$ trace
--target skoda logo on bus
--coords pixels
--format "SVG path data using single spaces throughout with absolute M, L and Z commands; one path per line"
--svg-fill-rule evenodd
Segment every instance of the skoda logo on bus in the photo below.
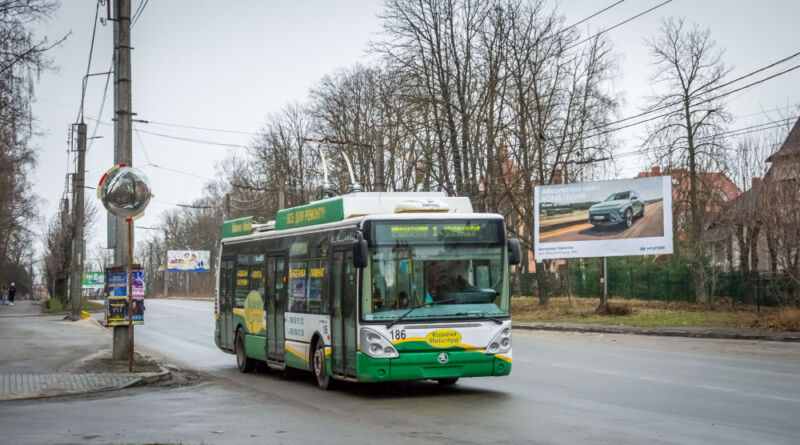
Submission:
M 438 355 L 438 360 L 441 364 L 445 364 L 449 361 L 449 357 L 448 353 L 444 352 L 443 352 Z

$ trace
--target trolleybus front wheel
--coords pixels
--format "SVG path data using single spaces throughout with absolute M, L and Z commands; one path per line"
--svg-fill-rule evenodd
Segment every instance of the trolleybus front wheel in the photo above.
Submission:
M 325 349 L 324 344 L 321 340 L 317 340 L 312 362 L 312 368 L 318 385 L 321 389 L 326 390 L 331 389 L 333 385 L 332 379 L 328 374 L 326 364 Z
M 252 359 L 247 357 L 246 353 L 243 330 L 241 328 L 237 330 L 235 340 L 235 353 L 237 362 L 237 366 L 240 372 L 245 373 L 250 373 L 254 368 L 256 362 Z

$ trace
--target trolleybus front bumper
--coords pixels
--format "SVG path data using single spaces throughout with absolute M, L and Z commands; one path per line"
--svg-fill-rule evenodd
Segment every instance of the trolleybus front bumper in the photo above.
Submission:
M 445 351 L 415 352 L 401 352 L 399 357 L 391 359 L 383 358 L 379 359 L 373 358 L 361 352 L 357 352 L 357 380 L 370 382 L 385 381 L 432 379 L 489 376 L 504 376 L 509 374 L 511 370 L 511 354 L 503 355 L 490 355 L 478 350 L 449 350 Z

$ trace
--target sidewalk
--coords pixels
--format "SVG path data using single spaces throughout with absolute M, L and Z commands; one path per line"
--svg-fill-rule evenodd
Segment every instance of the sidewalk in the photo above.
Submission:
M 41 303 L 18 299 L 15 306 L 0 306 L 0 342 L 2 349 L 0 356 L 0 401 L 79 394 L 117 389 L 169 378 L 170 372 L 151 360 L 137 356 L 134 366 L 134 373 L 127 373 L 127 362 L 110 361 L 111 333 L 92 318 L 74 322 L 63 320 L 63 315 L 53 316 L 41 315 L 40 309 Z
M 800 342 L 800 332 L 786 332 L 745 329 L 723 328 L 687 327 L 641 327 L 625 325 L 610 325 L 591 323 L 556 323 L 534 322 L 512 322 L 512 328 L 519 329 L 577 332 L 590 333 L 603 333 L 649 335 L 680 337 L 723 339 L 758 340 L 791 342 Z

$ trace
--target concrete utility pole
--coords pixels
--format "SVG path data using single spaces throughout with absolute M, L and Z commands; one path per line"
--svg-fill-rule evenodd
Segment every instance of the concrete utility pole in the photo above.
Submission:
M 81 313 L 80 306 L 82 299 L 82 280 L 84 259 L 83 255 L 84 245 L 84 199 L 86 136 L 86 123 L 78 123 L 77 128 L 77 170 L 73 176 L 73 219 L 72 238 L 73 252 L 70 282 L 71 315 L 73 320 L 80 320 Z
M 114 93 L 115 115 L 115 132 L 114 165 L 122 163 L 132 167 L 132 115 L 131 92 L 131 51 L 130 32 L 131 0 L 114 0 Z M 114 261 L 114 266 L 126 266 L 128 261 L 129 242 L 127 231 L 127 225 L 123 218 L 114 217 L 115 242 Z M 129 346 L 129 330 L 127 326 L 115 326 L 113 330 L 113 346 L 112 359 L 121 360 L 128 358 L 130 353 Z M 133 244 L 133 237 L 129 240 Z

